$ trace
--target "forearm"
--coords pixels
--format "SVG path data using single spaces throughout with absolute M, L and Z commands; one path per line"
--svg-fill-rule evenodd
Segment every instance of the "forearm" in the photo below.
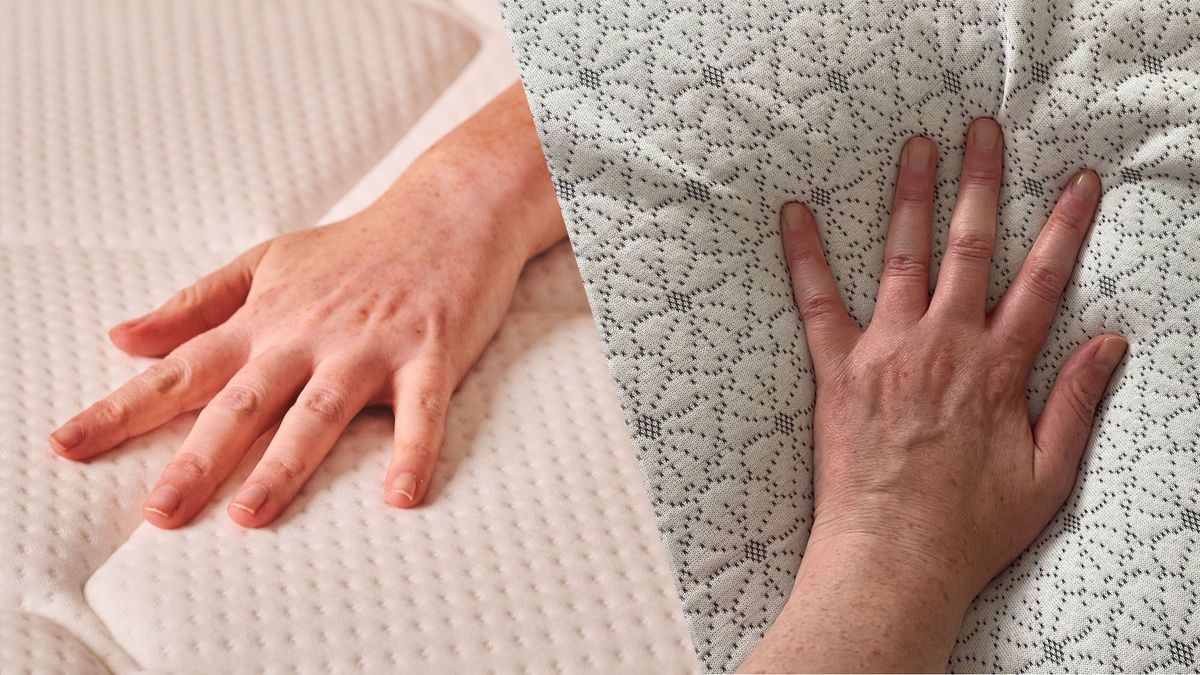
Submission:
M 515 83 L 426 151 L 371 209 L 389 221 L 412 215 L 412 208 L 451 210 L 463 228 L 477 228 L 502 248 L 510 247 L 526 260 L 562 240 L 566 232 L 529 108 L 520 84 Z
M 888 551 L 869 543 L 845 541 L 808 547 L 788 602 L 770 630 L 741 668 L 745 672 L 943 672 L 967 605 L 960 593 L 939 580 L 940 566 L 932 561 L 915 563 L 894 550 Z

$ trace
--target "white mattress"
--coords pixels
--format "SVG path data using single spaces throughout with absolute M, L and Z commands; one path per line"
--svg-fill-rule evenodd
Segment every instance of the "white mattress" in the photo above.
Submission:
M 427 669 L 689 671 L 697 666 L 570 251 L 563 245 L 529 266 L 505 324 L 453 400 L 444 452 L 427 506 L 408 512 L 387 508 L 378 497 L 391 439 L 389 413 L 361 415 L 278 524 L 255 532 L 240 529 L 223 513 L 228 489 L 187 528 L 166 533 L 143 523 L 139 511 L 148 488 L 188 431 L 191 415 L 83 465 L 54 457 L 45 438 L 54 425 L 119 384 L 149 362 L 125 356 L 105 341 L 106 327 L 155 305 L 178 287 L 266 237 L 351 213 L 374 197 L 419 150 L 516 77 L 493 7 L 376 1 L 187 2 L 150 0 L 0 1 L 0 386 L 0 584 L 0 668 L 6 672 L 386 671 Z M 252 456 L 226 486 L 234 487 L 252 464 Z
M 788 599 L 812 521 L 813 375 L 779 240 L 779 209 L 787 200 L 806 200 L 817 216 L 827 257 L 851 313 L 864 325 L 873 314 L 899 147 L 906 137 L 925 134 L 940 146 L 934 238 L 940 259 L 956 192 L 964 132 L 973 116 L 992 115 L 1006 131 L 1006 164 L 991 290 L 993 303 L 1011 281 L 1065 181 L 1083 166 L 1097 169 L 1106 187 L 1096 220 L 1027 388 L 1035 415 L 1066 356 L 1089 337 L 1112 330 L 1131 344 L 1098 414 L 1074 491 L 1035 543 L 981 593 L 967 613 L 949 663 L 953 671 L 1014 672 L 1196 671 L 1200 664 L 1200 314 L 1200 1 L 1176 0 L 766 0 L 762 2 L 677 2 L 673 0 L 503 0 L 504 13 L 575 251 L 703 668 L 733 670 L 752 649 Z

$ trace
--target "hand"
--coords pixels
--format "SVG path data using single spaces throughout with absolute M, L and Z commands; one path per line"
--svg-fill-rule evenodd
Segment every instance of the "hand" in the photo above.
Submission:
M 862 331 L 846 312 L 823 257 L 813 215 L 799 203 L 786 205 L 782 214 L 784 247 L 816 374 L 817 389 L 814 428 L 814 523 L 790 603 L 745 667 L 778 670 L 943 670 L 966 607 L 984 586 L 1035 539 L 1070 493 L 1096 408 L 1126 345 L 1118 335 L 1101 335 L 1081 346 L 1065 364 L 1037 420 L 1031 424 L 1026 396 L 1027 378 L 1054 317 L 1099 199 L 1101 188 L 1097 174 L 1083 170 L 1070 180 L 1010 289 L 989 313 L 986 306 L 1003 157 L 1001 129 L 992 119 L 979 119 L 971 125 L 946 252 L 931 299 L 928 293 L 936 148 L 927 138 L 912 138 L 903 149 L 877 304 L 870 325 Z
M 227 266 L 189 286 L 147 316 L 116 326 L 109 335 L 115 344 L 131 354 L 168 356 L 51 434 L 52 447 L 67 459 L 84 460 L 158 427 L 183 412 L 203 408 L 194 427 L 144 503 L 146 520 L 166 529 L 187 523 L 206 503 L 260 435 L 279 422 L 278 432 L 227 510 L 234 521 L 251 528 L 271 522 L 287 506 L 353 418 L 364 406 L 390 405 L 396 413 L 395 445 L 385 484 L 385 501 L 400 508 L 418 504 L 426 493 L 441 444 L 447 406 L 454 389 L 499 326 L 526 260 L 562 237 L 565 232 L 521 89 L 515 86 L 423 156 L 375 206 L 344 222 L 281 236 L 247 251 Z

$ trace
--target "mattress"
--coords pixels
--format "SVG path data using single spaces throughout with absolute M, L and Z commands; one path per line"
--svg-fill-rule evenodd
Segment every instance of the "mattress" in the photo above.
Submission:
M 899 144 L 907 137 L 925 133 L 940 146 L 934 260 L 944 246 L 966 125 L 976 116 L 993 115 L 1007 131 L 1005 184 L 990 301 L 1009 284 L 1064 181 L 1085 165 L 1097 169 L 1106 187 L 1098 216 L 1027 389 L 1036 415 L 1060 364 L 1086 338 L 1106 331 L 1123 334 L 1131 347 L 1102 405 L 1075 490 L 1039 539 L 979 596 L 966 616 L 949 664 L 953 671 L 1195 671 L 1200 664 L 1200 366 L 1197 360 L 1200 239 L 1200 5 L 1193 1 L 874 0 L 726 2 L 503 0 L 504 15 L 602 341 L 700 662 L 706 670 L 733 670 L 756 644 L 788 598 L 812 520 L 812 371 L 777 235 L 779 209 L 787 200 L 805 200 L 817 214 L 829 261 L 851 313 L 863 324 L 872 316 Z
M 389 508 L 378 498 L 391 443 L 390 413 L 361 414 L 277 525 L 245 531 L 230 521 L 222 508 L 253 463 L 255 452 L 191 525 L 168 533 L 145 524 L 139 513 L 145 494 L 194 421 L 189 415 L 83 465 L 54 457 L 45 438 L 52 427 L 151 363 L 123 355 L 103 338 L 108 327 L 155 305 L 178 288 L 266 237 L 348 215 L 369 202 L 426 146 L 516 78 L 496 10 L 487 3 L 273 0 L 267 2 L 143 0 L 0 0 L 0 422 L 0 656 L 0 670 L 6 672 L 384 672 L 434 670 L 687 672 L 697 667 L 571 252 L 562 245 L 529 264 L 505 323 L 451 402 L 446 442 L 427 505 L 408 512 Z

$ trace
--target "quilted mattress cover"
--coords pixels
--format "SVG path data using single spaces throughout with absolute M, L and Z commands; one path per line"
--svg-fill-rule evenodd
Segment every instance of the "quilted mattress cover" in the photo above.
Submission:
M 143 523 L 139 511 L 146 492 L 191 425 L 190 415 L 82 466 L 55 457 L 44 440 L 52 426 L 149 364 L 120 354 L 103 337 L 108 326 L 153 306 L 179 287 L 270 235 L 346 216 L 374 199 L 414 155 L 516 78 L 496 9 L 485 2 L 318 1 L 0 0 L 0 492 L 0 670 L 7 672 L 391 672 L 435 669 L 517 671 L 690 671 L 697 667 L 570 250 L 562 245 L 530 265 L 501 331 L 452 401 L 446 444 L 428 505 L 408 513 L 389 508 L 377 497 L 391 441 L 389 413 L 362 414 L 276 527 L 241 530 L 222 513 L 228 489 L 190 527 L 166 533 Z M 253 455 L 226 486 L 233 488 L 252 465 Z
M 1200 4 L 1194 0 L 765 0 L 753 2 L 503 0 L 503 11 L 589 297 L 699 658 L 707 670 L 736 668 L 772 622 L 789 595 L 812 519 L 811 430 L 814 396 L 810 364 L 781 253 L 777 215 L 783 202 L 804 199 L 817 214 L 828 257 L 849 308 L 862 324 L 872 315 L 898 148 L 905 138 L 924 133 L 940 146 L 935 254 L 944 246 L 966 125 L 978 115 L 997 117 L 1007 134 L 1006 175 L 991 300 L 1007 287 L 1064 181 L 1082 166 L 1097 168 L 1106 187 L 1100 211 L 1028 389 L 1035 414 L 1064 358 L 1087 337 L 1111 330 L 1127 336 L 1131 347 L 1101 409 L 1074 493 L 1037 542 L 979 596 L 966 617 L 949 665 L 955 671 L 1195 671 L 1200 665 L 1200 200 Z

